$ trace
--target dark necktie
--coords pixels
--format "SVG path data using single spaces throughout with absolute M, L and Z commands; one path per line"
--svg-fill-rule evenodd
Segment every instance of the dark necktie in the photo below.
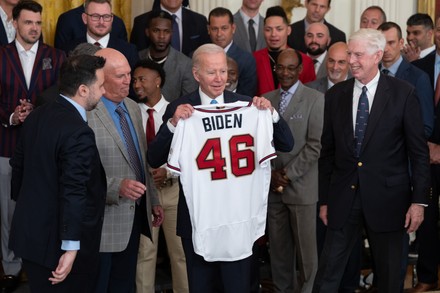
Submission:
M 356 157 L 359 157 L 360 152 L 366 129 L 368 121 L 369 113 L 369 103 L 367 95 L 367 87 L 363 86 L 361 95 L 360 96 L 357 111 L 355 129 L 354 137 L 355 139 L 355 151 Z
M 100 48 L 101 48 L 101 44 L 99 42 L 95 42 L 94 45 Z
M 177 17 L 174 13 L 172 16 L 173 19 L 172 24 L 172 33 L 171 46 L 178 51 L 180 51 L 180 37 L 179 26 L 176 20 Z
M 382 68 L 382 73 L 385 75 L 389 75 L 390 73 L 390 71 L 388 69 L 384 68 L 383 70 Z
M 153 112 L 154 114 L 154 109 L 151 108 L 147 110 L 148 116 L 148 118 L 146 126 L 146 135 L 147 143 L 149 144 L 155 137 L 155 130 L 154 119 Z
M 253 19 L 250 19 L 248 22 L 248 28 L 249 38 L 250 46 L 253 53 L 256 49 L 256 42 L 257 44 L 256 37 L 256 33 L 254 27 L 254 23 L 255 23 Z
M 116 112 L 119 116 L 120 120 L 120 124 L 125 142 L 126 144 L 127 150 L 129 157 L 130 163 L 134 171 L 136 176 L 136 180 L 140 182 L 145 183 L 144 177 L 143 175 L 144 173 L 142 169 L 142 165 L 134 143 L 133 137 L 132 137 L 128 123 L 123 109 L 120 105 L 116 108 Z

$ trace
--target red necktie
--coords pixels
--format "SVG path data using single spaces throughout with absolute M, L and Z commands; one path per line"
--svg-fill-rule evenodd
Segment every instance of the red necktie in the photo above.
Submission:
M 437 78 L 436 86 L 435 90 L 434 101 L 436 107 L 440 99 L 440 73 Z
M 147 110 L 148 114 L 148 118 L 146 126 L 146 134 L 147 144 L 149 144 L 155 137 L 155 130 L 154 119 L 153 112 L 154 114 L 154 109 L 151 108 Z

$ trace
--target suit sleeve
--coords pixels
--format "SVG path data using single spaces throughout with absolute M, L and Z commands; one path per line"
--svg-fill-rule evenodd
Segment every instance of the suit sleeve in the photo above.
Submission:
M 255 95 L 257 86 L 256 71 L 256 63 L 254 57 L 249 57 L 251 58 L 247 58 L 246 57 L 247 61 L 245 64 L 244 68 L 239 68 L 239 72 L 237 92 L 243 95 L 246 95 L 252 97 Z
M 307 135 L 306 139 L 306 143 L 300 152 L 288 163 L 287 168 L 287 174 L 288 178 L 294 181 L 298 178 L 301 177 L 310 170 L 311 166 L 315 164 L 318 160 L 320 155 L 321 145 L 321 139 L 323 124 L 324 100 L 323 96 L 319 96 L 315 101 L 311 110 L 308 121 Z
M 23 175 L 24 156 L 23 149 L 23 143 L 22 139 L 19 139 L 17 144 L 15 150 L 14 154 L 10 161 L 10 164 L 12 168 L 11 189 L 11 199 L 15 201 L 18 201 L 20 189 L 21 187 Z M 23 132 L 22 133 L 24 136 Z
M 423 121 L 425 133 L 425 137 L 428 138 L 430 137 L 433 131 L 434 125 L 434 106 L 433 99 L 434 93 L 430 83 L 429 78 L 427 74 L 423 74 L 417 77 L 416 86 L 416 92 L 418 100 L 420 105 L 421 113 Z
M 280 120 L 276 123 L 273 124 L 274 132 L 274 137 L 273 135 L 275 149 L 278 151 L 285 152 L 289 152 L 293 149 L 294 143 L 294 139 L 289 127 L 288 126 L 284 119 L 280 116 Z

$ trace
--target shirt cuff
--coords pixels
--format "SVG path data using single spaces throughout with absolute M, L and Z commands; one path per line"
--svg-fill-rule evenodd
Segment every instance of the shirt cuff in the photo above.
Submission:
M 174 134 L 176 127 L 172 125 L 171 120 L 171 119 L 167 121 L 167 124 L 168 128 L 172 134 L 173 132 Z
M 9 125 L 13 126 L 14 125 L 16 124 L 13 124 L 13 118 L 14 112 L 10 115 L 9 120 Z
M 280 119 L 280 116 L 278 112 L 274 109 L 273 108 L 272 118 L 272 122 L 274 123 L 278 123 Z
M 62 240 L 61 250 L 67 251 L 80 250 L 80 241 L 68 240 Z
M 428 207 L 428 204 L 414 203 L 412 203 L 423 207 Z

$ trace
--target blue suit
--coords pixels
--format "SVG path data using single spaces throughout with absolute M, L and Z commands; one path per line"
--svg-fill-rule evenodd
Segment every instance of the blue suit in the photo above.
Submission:
M 5 45 L 9 43 L 8 40 L 6 33 L 6 31 L 2 22 L 0 24 L 0 45 Z
M 84 5 L 81 5 L 78 7 L 70 10 L 60 15 L 58 19 L 56 28 L 54 44 L 54 48 L 61 48 L 67 43 L 83 36 L 86 34 L 86 27 L 82 19 L 82 13 L 84 13 Z M 124 22 L 118 16 L 114 15 L 112 26 L 112 30 L 111 34 L 126 41 L 128 40 L 127 35 L 127 31 Z
M 233 42 L 226 54 L 237 62 L 239 70 L 238 84 L 237 89 L 237 93 L 253 97 L 256 93 L 257 82 L 256 75 L 256 62 L 252 54 L 244 50 L 239 47 Z

